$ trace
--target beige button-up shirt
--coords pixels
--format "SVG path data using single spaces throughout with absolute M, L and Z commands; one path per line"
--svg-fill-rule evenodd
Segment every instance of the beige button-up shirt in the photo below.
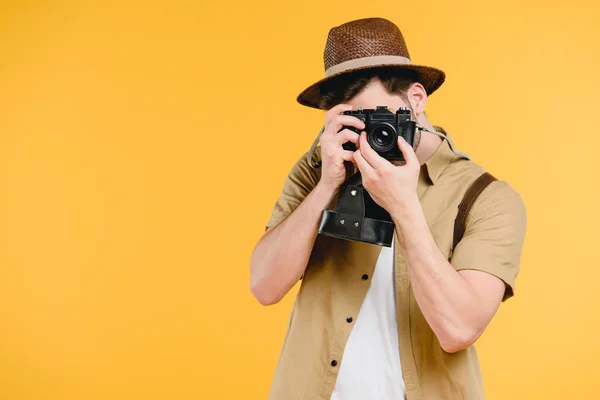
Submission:
M 289 318 L 289 323 L 270 391 L 269 400 L 330 399 L 344 354 L 344 349 L 353 325 L 346 320 L 350 316 L 356 318 L 366 295 L 381 246 L 318 235 Z M 520 195 L 503 180 L 494 181 L 481 194 L 470 211 L 464 236 L 455 249 L 451 249 L 454 223 L 459 204 L 471 183 L 483 173 L 484 169 L 472 161 L 455 154 L 445 139 L 437 150 L 421 168 L 417 191 L 428 225 L 440 250 L 457 271 L 468 269 L 479 270 L 496 276 L 505 282 L 506 289 L 503 301 L 513 296 L 526 229 L 526 210 Z M 445 353 L 420 310 L 412 291 L 407 266 L 396 238 L 394 259 L 395 289 L 399 352 L 408 400 L 435 399 L 485 399 L 478 357 L 474 346 L 455 353 Z M 311 168 L 305 155 L 292 167 L 266 227 L 275 227 L 286 219 L 301 203 L 320 180 L 320 169 Z M 312 160 L 321 158 L 318 150 Z

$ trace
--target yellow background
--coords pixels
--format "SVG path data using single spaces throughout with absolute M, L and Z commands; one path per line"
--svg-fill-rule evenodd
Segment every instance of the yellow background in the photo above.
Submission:
M 600 399 L 599 189 L 598 130 L 600 7 L 595 1 L 376 1 L 155 1 L 19 1 L 0 2 L 0 399 L 266 399 L 296 288 L 277 306 L 261 307 L 249 293 L 249 259 L 292 163 L 307 150 L 323 121 L 323 113 L 297 105 L 295 95 L 323 75 L 322 53 L 329 28 L 352 19 L 374 16 L 388 17 L 402 28 L 414 62 L 436 66 L 448 72 L 447 82 L 429 99 L 428 116 L 452 134 L 458 148 L 521 192 L 529 211 L 529 228 L 515 298 L 504 304 L 478 345 L 488 399 Z

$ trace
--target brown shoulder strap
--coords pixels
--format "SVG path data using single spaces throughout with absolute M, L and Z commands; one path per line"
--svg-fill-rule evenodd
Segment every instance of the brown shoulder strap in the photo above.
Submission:
M 455 220 L 453 245 L 452 249 L 454 249 L 464 235 L 466 228 L 466 220 L 470 210 L 475 201 L 484 189 L 491 183 L 497 179 L 489 173 L 485 172 L 479 177 L 473 183 L 466 192 L 464 197 L 458 208 L 458 213 Z

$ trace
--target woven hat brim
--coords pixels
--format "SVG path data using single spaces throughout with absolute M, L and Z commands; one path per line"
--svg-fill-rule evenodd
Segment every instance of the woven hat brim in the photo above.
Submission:
M 445 73 L 437 68 L 426 66 L 410 64 L 383 64 L 381 65 L 359 67 L 334 74 L 322 79 L 303 90 L 297 97 L 297 101 L 302 105 L 313 108 L 324 109 L 320 105 L 322 93 L 320 89 L 322 84 L 342 75 L 361 70 L 387 68 L 392 68 L 407 71 L 413 71 L 418 73 L 417 81 L 421 83 L 429 96 L 438 89 L 445 80 Z

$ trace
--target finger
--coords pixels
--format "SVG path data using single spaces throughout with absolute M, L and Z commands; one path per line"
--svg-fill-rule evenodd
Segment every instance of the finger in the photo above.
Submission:
M 349 115 L 336 115 L 330 122 L 330 124 L 338 126 L 349 126 L 354 127 L 359 130 L 364 130 L 365 126 L 364 122 L 355 116 Z
M 341 165 L 345 161 L 354 162 L 353 155 L 354 151 L 340 149 L 334 148 L 329 148 L 326 153 L 327 158 L 333 161 L 334 165 Z
M 360 136 L 356 133 L 348 129 L 344 129 L 336 135 L 336 139 L 339 144 L 343 144 L 347 142 L 351 142 L 357 145 L 358 148 Z
M 362 150 L 358 150 L 352 153 L 357 166 L 361 172 L 362 176 L 366 178 L 372 177 L 376 172 L 375 171 L 371 165 L 365 159 L 362 154 Z
M 343 151 L 343 154 L 341 154 L 341 158 L 346 162 L 350 162 L 354 167 L 355 168 L 357 168 L 357 165 L 355 160 L 354 159 L 354 151 Z
M 351 105 L 342 103 L 335 106 L 326 112 L 325 118 L 326 124 L 333 118 L 337 115 L 338 115 L 353 108 Z
M 357 118 L 353 116 L 347 115 L 339 115 L 329 121 L 325 128 L 324 135 L 331 136 L 338 133 L 342 130 L 344 126 L 349 127 L 353 127 L 359 130 L 366 128 L 364 122 Z
M 352 151 L 342 150 L 340 155 L 341 157 L 344 161 L 348 161 L 354 163 L 355 163 L 354 156 L 354 151 Z
M 363 131 L 360 136 L 360 144 L 361 152 L 363 157 L 370 165 L 376 169 L 381 170 L 389 167 L 391 164 L 377 153 L 369 144 L 366 137 L 366 132 Z
M 335 158 L 339 161 L 338 155 L 338 151 L 348 152 L 351 155 L 355 149 L 359 147 L 358 145 L 359 135 L 352 131 L 345 129 L 338 134 L 334 136 L 326 136 L 321 138 L 321 146 L 325 151 L 329 158 Z M 348 142 L 355 143 L 355 148 L 344 146 Z M 344 159 L 347 161 L 354 161 L 350 155 L 349 158 L 351 159 Z
M 351 163 L 354 167 L 356 167 L 356 163 L 354 159 L 354 151 L 341 150 L 335 152 L 335 159 L 334 164 L 340 166 L 347 162 Z
M 420 164 L 417 158 L 413 148 L 401 135 L 398 139 L 398 146 L 403 155 L 407 165 L 414 166 L 419 166 Z

